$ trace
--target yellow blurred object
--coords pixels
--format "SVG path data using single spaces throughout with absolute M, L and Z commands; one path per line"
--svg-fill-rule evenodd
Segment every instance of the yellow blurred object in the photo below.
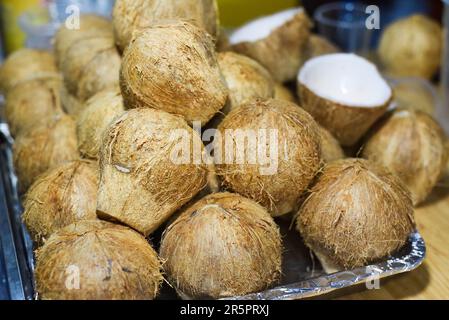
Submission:
M 261 16 L 268 15 L 282 10 L 300 5 L 300 1 L 296 0 L 276 0 L 278 1 L 270 0 L 218 0 L 218 2 L 220 13 L 221 24 L 226 28 L 234 28 L 243 24 L 248 21 Z
M 22 13 L 40 5 L 44 2 L 40 0 L 0 0 L 3 26 L 4 33 L 5 39 L 5 48 L 7 53 L 11 53 L 11 52 L 21 48 L 24 46 L 25 39 L 25 35 L 20 28 L 18 20 Z

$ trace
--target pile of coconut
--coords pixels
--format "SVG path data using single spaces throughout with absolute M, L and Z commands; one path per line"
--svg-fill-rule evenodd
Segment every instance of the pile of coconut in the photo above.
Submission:
M 312 22 L 301 7 L 252 21 L 226 37 L 220 34 L 216 1 L 116 0 L 112 22 L 95 16 L 83 16 L 76 31 L 64 26 L 56 34 L 54 54 L 33 50 L 22 50 L 10 56 L 0 68 L 0 88 L 6 96 L 6 115 L 14 140 L 14 162 L 24 207 L 23 219 L 36 245 L 36 296 L 41 299 L 153 299 L 158 296 L 163 279 L 183 298 L 224 298 L 262 291 L 279 285 L 282 280 L 283 241 L 278 224 L 279 217 L 293 219 L 298 246 L 303 240 L 328 270 L 346 270 L 384 260 L 404 246 L 415 229 L 414 206 L 424 201 L 442 176 L 447 160 L 446 137 L 432 116 L 409 108 L 388 112 L 394 94 L 374 64 L 357 55 L 340 53 L 337 47 L 311 32 Z M 148 240 L 162 232 L 162 238 L 154 244 Z M 355 148 L 361 152 L 349 154 Z

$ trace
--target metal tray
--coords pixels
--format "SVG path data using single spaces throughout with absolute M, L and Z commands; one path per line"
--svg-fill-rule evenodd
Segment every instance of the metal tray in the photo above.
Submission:
M 279 286 L 275 288 L 262 292 L 239 297 L 228 298 L 227 300 L 282 300 L 301 299 L 319 296 L 337 290 L 357 285 L 375 277 L 379 279 L 406 272 L 416 269 L 424 260 L 426 250 L 424 241 L 418 232 L 411 234 L 405 247 L 396 254 L 383 262 L 362 268 L 329 274 L 325 273 L 319 262 L 304 244 L 298 233 L 290 228 L 290 221 L 284 218 L 276 220 L 280 227 L 283 238 L 285 250 L 283 258 L 283 275 Z M 0 124 L 0 239 L 0 299 L 32 299 L 36 296 L 33 292 L 33 256 L 32 243 L 21 221 L 20 215 L 22 211 L 16 187 L 16 178 L 13 171 L 11 146 L 13 141 L 9 135 L 7 124 Z M 165 283 L 158 298 L 163 300 L 172 299 L 179 299 L 175 291 Z M 162 228 L 152 236 L 152 242 L 158 247 L 162 232 Z M 8 291 L 2 295 L 2 289 Z

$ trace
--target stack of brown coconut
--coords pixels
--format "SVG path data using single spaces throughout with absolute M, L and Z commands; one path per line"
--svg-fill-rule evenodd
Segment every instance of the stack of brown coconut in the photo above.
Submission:
M 184 298 L 218 298 L 243 295 L 276 286 L 282 274 L 282 239 L 274 217 L 291 216 L 305 242 L 327 267 L 341 270 L 361 266 L 384 259 L 401 248 L 414 230 L 413 205 L 424 200 L 438 181 L 446 161 L 445 138 L 435 121 L 420 112 L 401 110 L 383 118 L 391 98 L 391 91 L 369 62 L 356 56 L 339 54 L 333 45 L 310 32 L 311 22 L 302 9 L 294 9 L 254 21 L 238 30 L 228 39 L 220 34 L 216 1 L 116 0 L 112 23 L 94 16 L 83 16 L 78 30 L 62 27 L 55 37 L 55 55 L 33 50 L 22 50 L 10 56 L 0 70 L 0 86 L 6 97 L 6 115 L 14 138 L 14 163 L 24 201 L 24 221 L 36 244 L 36 289 L 40 299 L 154 299 L 164 278 Z M 214 161 L 217 155 L 229 152 L 228 145 L 220 139 L 213 141 L 214 155 L 209 153 L 194 125 L 199 122 L 205 128 L 217 128 L 223 137 L 228 130 L 276 130 L 276 171 L 265 172 L 268 163 Z M 368 76 L 379 77 L 372 83 L 381 93 L 371 93 L 364 106 L 354 106 L 355 97 L 341 97 L 319 76 L 327 72 L 316 59 L 337 70 L 341 59 L 358 63 Z M 364 159 L 347 158 L 341 146 L 357 149 L 365 140 Z M 161 228 L 165 228 L 158 254 L 147 240 Z M 242 148 L 247 156 L 258 152 L 243 142 L 232 144 L 232 152 Z M 298 74 L 299 106 L 296 95 L 282 84 L 296 80 Z M 182 138 L 172 134 L 180 131 L 188 134 L 182 151 L 178 149 Z M 173 161 L 173 154 L 185 153 L 183 162 Z M 339 80 L 338 72 L 329 72 L 328 79 Z M 351 76 L 356 71 L 350 68 L 342 73 Z M 258 136 L 258 144 L 269 143 Z M 203 161 L 196 161 L 198 151 Z

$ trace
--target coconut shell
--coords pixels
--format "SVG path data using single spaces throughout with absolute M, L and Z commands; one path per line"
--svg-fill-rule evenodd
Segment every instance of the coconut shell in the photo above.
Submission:
M 77 125 L 78 147 L 80 153 L 83 157 L 93 159 L 98 159 L 103 134 L 107 129 L 109 125 L 113 120 L 124 112 L 123 100 L 119 90 L 106 90 L 95 95 L 86 102 L 77 120 Z
M 13 146 L 13 154 L 15 170 L 19 181 L 19 188 L 22 193 L 26 191 L 36 179 L 40 175 L 49 169 L 57 166 L 69 161 L 79 159 L 77 147 L 76 130 L 75 122 L 68 116 L 64 115 L 48 124 L 36 127 L 29 130 L 17 137 Z
M 391 101 L 391 98 L 385 105 L 369 107 L 358 107 L 348 106 L 328 100 L 317 95 L 310 90 L 304 85 L 300 83 L 298 85 L 299 96 L 301 97 L 301 106 L 313 116 L 315 120 L 325 128 L 344 146 L 351 146 L 357 143 L 376 121 L 386 112 Z
M 227 193 L 219 193 L 205 197 L 184 211 L 165 231 L 162 239 L 160 251 L 161 258 L 165 261 L 164 268 L 170 282 L 183 297 L 196 298 L 221 298 L 242 295 L 263 290 L 268 288 L 279 280 L 281 272 L 281 239 L 279 229 L 267 211 L 255 202 L 235 194 Z
M 274 216 L 280 216 L 288 213 L 296 207 L 297 202 L 319 169 L 321 160 L 321 153 L 317 125 L 310 115 L 293 103 L 285 101 L 269 99 L 270 100 L 256 100 L 231 111 L 218 128 L 223 139 L 214 139 L 217 174 L 221 177 L 223 186 L 227 189 L 232 190 L 261 204 Z M 278 148 L 275 157 L 270 156 L 271 162 L 267 163 L 266 159 L 261 159 L 257 157 L 256 161 L 251 160 L 250 155 L 259 155 L 261 151 L 260 147 L 268 144 L 266 151 L 267 156 Z M 239 142 L 240 138 L 246 138 L 238 132 L 251 132 L 255 134 L 254 140 L 257 145 L 251 145 L 245 141 Z M 265 130 L 266 142 L 259 137 L 260 130 Z M 273 129 L 277 135 L 275 143 L 270 142 Z M 228 130 L 239 130 L 230 132 L 235 134 L 230 139 Z M 242 151 L 246 152 L 243 159 L 238 158 Z M 222 159 L 217 159 L 217 155 L 222 155 Z M 233 155 L 232 160 L 228 159 L 229 155 Z
M 96 37 L 79 40 L 67 50 L 65 58 L 62 65 L 62 70 L 65 82 L 68 92 L 77 97 L 80 101 L 84 101 L 91 97 L 96 93 L 109 88 L 118 87 L 121 59 L 115 47 L 114 42 L 112 37 Z
M 77 221 L 83 220 L 96 219 L 96 206 L 98 183 L 99 168 L 97 163 L 84 160 L 79 160 L 64 164 L 48 171 L 36 180 L 27 192 L 24 203 L 24 207 L 23 220 L 34 241 L 38 244 L 42 244 L 56 231 Z
M 188 23 L 179 21 L 150 28 L 139 34 L 125 52 L 121 72 L 120 82 L 126 108 L 133 108 L 142 107 L 158 109 L 174 114 L 181 115 L 190 123 L 194 121 L 200 121 L 205 124 L 225 105 L 228 93 L 225 82 L 221 74 L 216 58 L 215 48 L 211 38 L 206 32 Z
M 70 225 L 56 232 L 49 239 L 36 253 L 36 270 L 35 275 L 38 298 L 44 300 L 147 300 L 154 299 L 157 295 L 163 278 L 160 270 L 161 266 L 156 253 L 144 237 L 126 227 L 98 220 L 84 220 Z
M 216 39 L 219 32 L 218 8 L 215 0 L 121 0 L 117 0 L 114 7 L 113 14 L 113 22 L 116 40 L 118 46 L 122 52 L 131 41 L 136 31 L 153 26 L 158 24 L 160 20 L 187 20 L 205 30 Z
M 306 45 L 304 54 L 305 60 L 306 60 L 323 55 L 335 53 L 340 52 L 339 48 L 335 46 L 335 45 L 325 38 L 321 36 L 315 34 L 311 34 Z
M 425 113 L 419 111 L 399 109 L 381 123 L 373 134 L 368 140 L 364 146 L 362 156 L 387 168 L 402 179 L 411 192 L 414 205 L 422 203 L 428 196 L 444 173 L 446 168 L 448 154 L 445 146 L 446 138 L 443 131 L 433 118 Z
M 323 161 L 327 163 L 336 160 L 345 158 L 345 154 L 342 148 L 339 143 L 331 133 L 327 130 L 321 126 L 319 126 L 319 135 L 321 143 L 321 148 Z
M 433 20 L 425 16 L 418 14 L 399 20 L 388 26 L 382 35 L 378 52 L 381 61 L 385 68 L 387 73 L 397 76 L 415 76 L 430 79 L 438 70 L 442 59 L 443 37 L 443 32 L 441 26 Z
M 60 95 L 62 106 L 65 112 L 70 115 L 75 119 L 76 119 L 83 108 L 83 103 L 76 97 L 70 93 L 68 91 L 65 85 L 61 85 L 60 90 Z
M 274 97 L 274 82 L 269 72 L 257 62 L 248 57 L 231 52 L 226 52 L 218 54 L 218 62 L 222 73 L 226 81 L 229 91 L 229 101 L 225 108 L 223 108 L 222 113 L 226 114 L 233 109 L 248 101 L 258 98 L 268 99 Z
M 60 88 L 62 84 L 60 77 L 53 77 L 49 78 L 41 78 L 28 81 L 19 84 L 13 87 L 7 94 L 5 106 L 5 117 L 9 125 L 10 131 L 14 137 L 34 127 L 41 125 L 46 125 L 54 121 L 54 117 L 60 117 L 63 113 L 60 96 Z
M 67 28 L 66 24 L 62 24 L 55 36 L 54 42 L 55 56 L 59 67 L 62 68 L 63 61 L 64 61 L 68 50 L 71 46 L 77 43 L 78 41 L 91 38 L 106 37 L 113 38 L 113 32 L 112 23 L 105 18 L 94 15 L 81 15 L 79 28 L 75 29 L 71 29 Z
M 295 103 L 297 103 L 297 101 L 295 97 L 291 91 L 286 87 L 283 85 L 278 83 L 278 84 L 275 85 L 275 89 L 274 98 L 278 100 L 283 100 Z
M 394 253 L 405 245 L 409 236 L 415 228 L 412 203 L 409 192 L 399 179 L 384 168 L 366 160 L 360 159 L 346 159 L 336 161 L 326 165 L 311 188 L 310 193 L 298 213 L 297 220 L 297 228 L 301 234 L 307 246 L 313 250 L 320 257 L 325 257 L 327 263 L 334 266 L 338 270 L 360 267 L 379 261 Z
M 254 42 L 243 42 L 232 45 L 231 50 L 252 58 L 262 64 L 272 75 L 276 81 L 283 82 L 294 80 L 304 59 L 303 54 L 307 44 L 312 24 L 305 11 L 300 11 L 294 18 L 272 31 L 268 37 Z
M 208 173 L 207 166 L 203 164 L 195 164 L 192 152 L 202 152 L 203 148 L 202 142 L 198 134 L 180 117 L 169 114 L 159 110 L 149 109 L 134 109 L 127 112 L 115 120 L 104 134 L 100 155 L 101 178 L 98 199 L 97 212 L 100 217 L 120 222 L 128 225 L 147 236 L 154 231 L 171 216 L 174 212 L 191 199 L 206 186 Z M 190 154 L 181 164 L 175 161 L 174 156 L 179 155 L 180 149 L 184 145 L 189 148 Z M 177 138 L 172 135 L 180 131 L 184 134 L 188 134 L 188 139 Z
M 15 85 L 29 80 L 41 78 L 46 78 L 50 76 L 54 76 L 58 72 L 55 63 L 54 57 L 50 52 L 32 49 L 20 49 L 9 56 L 0 67 L 0 93 L 7 94 Z

